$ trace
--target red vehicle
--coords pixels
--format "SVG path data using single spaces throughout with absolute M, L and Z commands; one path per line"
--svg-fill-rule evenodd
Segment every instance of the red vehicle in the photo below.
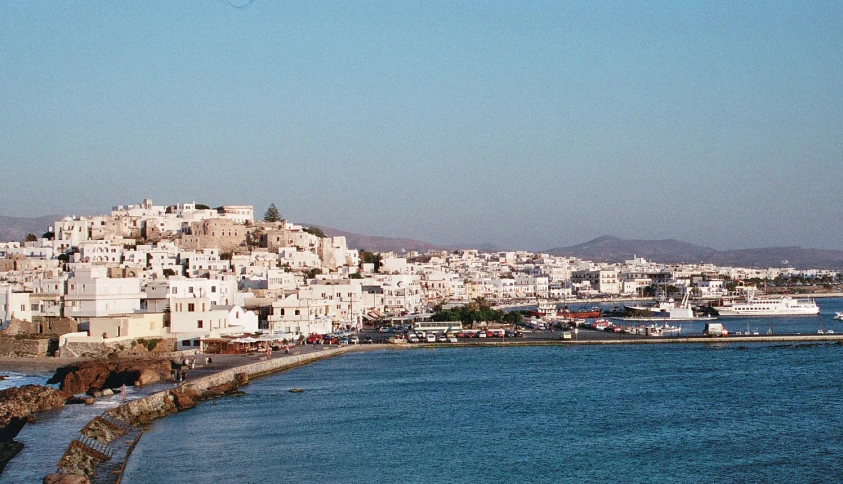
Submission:
M 312 334 L 308 336 L 307 341 L 306 339 L 307 344 L 322 344 L 323 340 L 322 336 L 317 334 Z

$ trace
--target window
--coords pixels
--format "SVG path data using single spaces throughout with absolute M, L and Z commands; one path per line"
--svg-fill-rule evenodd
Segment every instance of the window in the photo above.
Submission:
M 193 341 L 193 346 L 197 347 L 200 346 L 200 341 L 197 339 Z
M 216 286 L 211 286 L 211 293 L 216 293 Z
M 197 327 L 198 329 L 202 329 L 203 327 L 203 322 L 202 320 L 198 320 L 197 323 Z
M 182 346 L 191 346 L 191 340 L 183 340 L 182 342 Z
M 194 312 L 195 310 L 195 304 L 193 303 L 188 303 L 188 312 Z
M 296 316 L 300 315 L 300 310 L 296 309 L 298 310 L 295 310 L 295 315 L 298 315 Z

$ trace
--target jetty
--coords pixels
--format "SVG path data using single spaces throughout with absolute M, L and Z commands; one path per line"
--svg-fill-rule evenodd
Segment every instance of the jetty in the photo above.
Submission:
M 58 464 L 57 471 L 45 477 L 44 482 L 61 483 L 64 477 L 72 478 L 85 477 L 92 483 L 111 484 L 120 482 L 129 455 L 147 427 L 155 419 L 195 407 L 198 402 L 237 393 L 251 379 L 352 352 L 371 350 L 426 348 L 554 346 L 657 344 L 703 344 L 718 345 L 734 343 L 830 343 L 843 344 L 843 334 L 810 334 L 731 336 L 652 337 L 627 335 L 622 338 L 601 337 L 601 332 L 582 332 L 577 339 L 544 338 L 523 340 L 490 338 L 484 341 L 470 341 L 455 343 L 354 345 L 330 348 L 320 346 L 301 348 L 301 354 L 276 354 L 269 358 L 243 355 L 212 355 L 214 363 L 193 369 L 188 380 L 172 387 L 123 404 L 94 418 L 79 432 L 79 436 L 71 442 Z
M 146 427 L 155 419 L 194 407 L 200 401 L 237 393 L 251 379 L 351 352 L 375 349 L 384 345 L 356 346 L 321 348 L 302 354 L 280 354 L 270 358 L 262 357 L 258 359 L 244 355 L 228 358 L 211 355 L 214 359 L 214 364 L 192 370 L 193 377 L 183 383 L 123 404 L 96 417 L 81 429 L 78 437 L 72 440 L 58 464 L 56 472 L 45 477 L 44 482 L 78 482 L 80 476 L 95 484 L 111 484 L 120 482 L 127 459 Z

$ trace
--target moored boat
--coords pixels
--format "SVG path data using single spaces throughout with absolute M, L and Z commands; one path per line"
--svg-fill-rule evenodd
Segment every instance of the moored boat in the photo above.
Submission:
M 820 314 L 820 309 L 813 299 L 796 299 L 786 296 L 785 297 L 766 299 L 747 298 L 744 302 L 728 305 L 714 306 L 721 317 L 758 317 L 781 316 L 812 316 Z
M 600 309 L 595 307 L 590 309 L 583 308 L 578 310 L 572 310 L 567 307 L 565 307 L 557 312 L 557 316 L 567 319 L 584 319 L 599 318 L 601 313 Z

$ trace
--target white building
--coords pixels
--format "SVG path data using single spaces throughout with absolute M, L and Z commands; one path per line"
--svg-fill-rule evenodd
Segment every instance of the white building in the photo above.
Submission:
M 105 316 L 135 312 L 140 310 L 142 294 L 140 287 L 140 278 L 108 278 L 106 266 L 93 266 L 79 265 L 74 269 L 73 275 L 67 279 L 64 309 L 65 316 L 79 318 Z
M 16 319 L 28 321 L 32 321 L 32 317 L 30 297 L 30 293 L 24 292 L 14 292 L 11 285 L 4 285 L 0 287 L 0 324 L 5 324 L 12 319 Z
M 300 298 L 298 294 L 292 294 L 272 303 L 271 313 L 268 317 L 269 331 L 295 335 L 326 334 L 333 331 L 333 320 L 331 316 L 331 301 L 323 299 Z

